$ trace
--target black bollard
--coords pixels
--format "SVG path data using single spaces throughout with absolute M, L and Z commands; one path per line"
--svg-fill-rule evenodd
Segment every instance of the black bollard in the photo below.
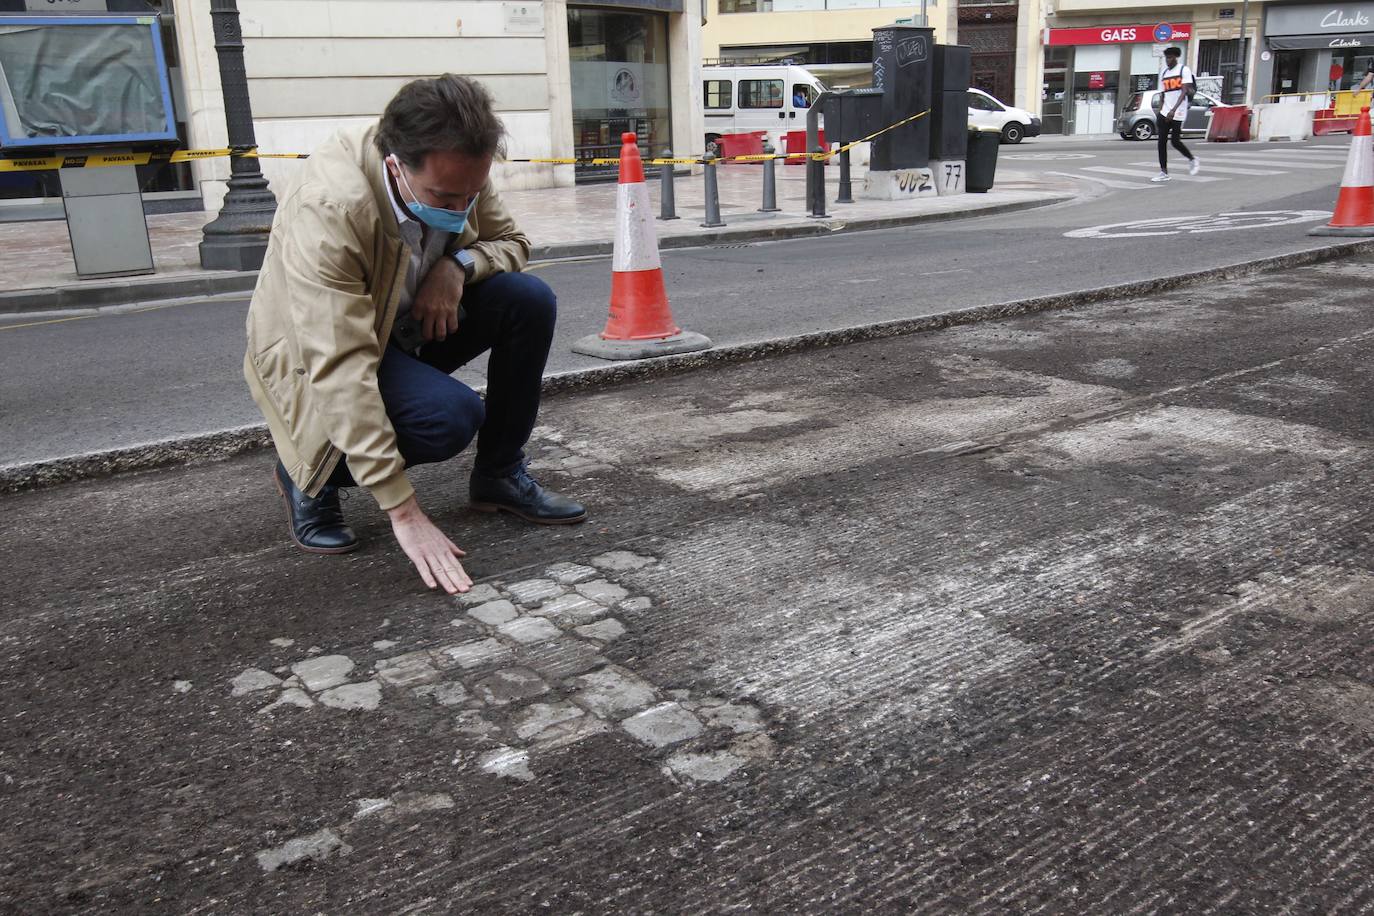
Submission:
M 763 183 L 763 198 L 762 205 L 758 212 L 777 212 L 781 209 L 777 206 L 776 195 L 776 174 L 775 170 L 776 160 L 770 158 L 763 161 L 764 174 Z M 764 153 L 771 156 L 775 152 L 775 148 L 770 143 L 765 141 L 763 148 Z
M 826 196 L 824 167 L 826 162 L 820 157 L 825 151 L 819 144 L 813 151 L 813 155 L 808 160 L 808 191 L 810 198 L 810 216 L 814 218 L 826 218 Z
M 678 219 L 675 208 L 674 178 L 673 171 L 675 166 L 671 163 L 666 163 L 660 166 L 661 192 L 661 209 L 660 220 L 671 220 Z M 662 158 L 671 159 L 673 154 L 671 150 L 664 148 Z
M 720 214 L 716 168 L 716 156 L 708 152 L 704 159 L 705 203 L 705 220 L 700 225 L 704 228 L 713 228 L 722 227 L 726 225 L 721 219 Z
M 840 162 L 839 169 L 839 190 L 836 203 L 843 204 L 853 203 L 852 193 L 850 153 L 848 149 L 844 149 L 839 155 Z

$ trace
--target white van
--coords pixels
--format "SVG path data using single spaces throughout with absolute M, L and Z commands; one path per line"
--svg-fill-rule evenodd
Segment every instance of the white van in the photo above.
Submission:
M 820 80 L 803 67 L 785 64 L 703 66 L 703 100 L 706 130 L 705 152 L 719 154 L 717 140 L 723 134 L 767 130 L 770 142 L 782 152 L 782 135 L 790 131 L 805 131 L 808 109 L 825 87 Z

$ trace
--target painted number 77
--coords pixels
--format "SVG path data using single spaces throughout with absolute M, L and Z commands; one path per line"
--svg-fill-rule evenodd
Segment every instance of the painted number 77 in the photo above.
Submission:
M 948 163 L 944 165 L 945 181 L 945 187 L 947 190 L 956 189 L 961 181 L 963 164 L 959 163 Z

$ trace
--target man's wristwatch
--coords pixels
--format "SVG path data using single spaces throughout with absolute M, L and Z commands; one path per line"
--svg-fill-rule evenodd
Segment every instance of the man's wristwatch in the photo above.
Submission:
M 453 253 L 452 257 L 463 270 L 465 277 L 465 282 L 471 282 L 474 278 L 476 267 L 475 257 L 470 252 L 465 249 L 461 249 Z

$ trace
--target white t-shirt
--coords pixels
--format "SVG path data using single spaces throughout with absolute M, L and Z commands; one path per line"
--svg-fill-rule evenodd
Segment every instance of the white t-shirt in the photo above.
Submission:
M 1179 109 L 1172 115 L 1174 120 L 1183 121 L 1186 117 L 1189 107 L 1185 85 L 1197 83 L 1191 70 L 1180 62 L 1177 66 L 1161 70 L 1159 78 L 1159 86 L 1163 93 L 1161 113 L 1167 117 L 1177 104 Z

